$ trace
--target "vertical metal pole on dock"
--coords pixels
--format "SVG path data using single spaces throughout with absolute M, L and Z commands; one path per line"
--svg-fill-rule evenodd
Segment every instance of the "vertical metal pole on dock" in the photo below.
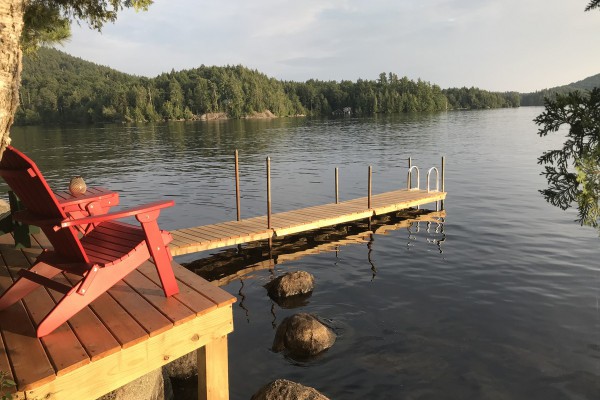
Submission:
M 338 169 L 336 166 L 335 171 L 335 196 L 336 204 L 339 204 L 339 178 Z
M 368 209 L 371 209 L 371 205 L 372 185 L 372 166 L 369 166 L 368 169 Z
M 239 166 L 238 151 L 236 148 L 235 153 L 235 174 L 236 196 L 236 203 L 237 217 L 237 221 L 241 221 L 241 210 L 240 193 L 239 172 Z
M 270 230 L 271 226 L 271 162 L 270 157 L 267 157 L 266 160 L 267 183 L 267 226 Z
M 445 156 L 443 156 L 441 162 L 441 191 L 444 192 L 445 192 Z M 441 206 L 441 210 L 444 210 L 444 200 L 441 200 L 440 202 Z

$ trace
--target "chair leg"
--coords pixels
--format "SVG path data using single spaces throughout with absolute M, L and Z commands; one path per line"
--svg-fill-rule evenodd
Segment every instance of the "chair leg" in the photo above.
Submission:
M 24 277 L 19 277 L 0 297 L 0 311 L 7 308 L 14 304 L 41 285 Z M 30 272 L 35 273 L 46 278 L 51 279 L 63 270 L 54 267 L 43 262 L 38 262 L 29 269 Z
M 173 272 L 169 250 L 165 243 L 165 241 L 156 221 L 156 220 L 148 222 L 142 222 L 142 227 L 146 236 L 146 240 L 149 252 L 153 259 L 159 275 L 165 296 L 168 297 L 178 293 L 179 291 L 176 279 Z

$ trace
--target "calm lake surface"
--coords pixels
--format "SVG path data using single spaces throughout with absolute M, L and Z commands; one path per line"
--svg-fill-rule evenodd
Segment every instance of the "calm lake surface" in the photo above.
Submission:
M 36 161 L 54 189 L 65 189 L 71 176 L 82 175 L 90 185 L 103 185 L 119 191 L 123 207 L 164 198 L 173 198 L 178 205 L 161 213 L 160 225 L 169 230 L 236 219 L 233 150 L 239 148 L 243 218 L 265 214 L 265 156 L 272 156 L 273 212 L 332 202 L 334 167 L 340 167 L 340 198 L 344 200 L 367 195 L 367 167 L 372 164 L 374 194 L 406 186 L 407 158 L 421 168 L 421 187 L 425 185 L 424 173 L 446 155 L 446 217 L 442 224 L 414 224 L 353 244 L 331 246 L 338 251 L 324 252 L 277 264 L 271 269 L 249 265 L 221 287 L 239 298 L 234 305 L 235 331 L 229 337 L 231 399 L 247 399 L 262 385 L 276 378 L 287 378 L 316 388 L 332 399 L 600 399 L 600 240 L 596 231 L 575 224 L 576 211 L 562 211 L 546 203 L 537 191 L 546 185 L 535 159 L 545 150 L 562 146 L 562 136 L 539 138 L 532 120 L 542 108 L 445 113 L 384 118 L 323 120 L 289 119 L 63 128 L 13 127 L 13 144 Z M 339 337 L 332 348 L 313 361 L 296 361 L 270 350 L 276 327 L 285 317 L 298 312 L 316 313 L 334 328 Z M 274 276 L 301 269 L 316 275 L 315 293 L 297 309 L 283 308 L 271 301 L 262 286 Z M 211 256 L 215 251 L 178 258 L 181 263 Z

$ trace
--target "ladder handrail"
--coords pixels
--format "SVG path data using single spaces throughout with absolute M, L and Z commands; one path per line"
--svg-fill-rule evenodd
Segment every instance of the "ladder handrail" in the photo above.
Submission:
M 430 187 L 430 176 L 432 171 L 435 170 L 436 174 L 436 187 L 435 192 L 438 192 L 439 190 L 439 172 L 437 168 L 438 167 L 432 167 L 428 170 L 427 177 L 427 191 L 428 193 L 431 192 Z
M 407 189 L 410 190 L 419 190 L 420 188 L 420 175 L 419 168 L 416 166 L 411 166 L 408 171 L 407 178 Z M 413 169 L 415 169 L 417 173 L 417 186 L 416 188 L 412 188 L 412 175 Z

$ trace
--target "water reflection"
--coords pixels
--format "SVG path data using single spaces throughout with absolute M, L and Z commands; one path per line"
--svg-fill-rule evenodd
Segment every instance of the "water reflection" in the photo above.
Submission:
M 598 316 L 599 272 L 597 231 L 572 224 L 578 213 L 574 210 L 563 211 L 546 203 L 536 190 L 548 186 L 535 161 L 544 149 L 561 147 L 564 141 L 559 135 L 537 138 L 532 120 L 543 108 L 522 107 L 518 109 L 444 113 L 383 118 L 336 120 L 285 119 L 262 121 L 231 121 L 75 128 L 12 127 L 13 144 L 34 159 L 54 189 L 64 188 L 73 175 L 83 175 L 90 184 L 119 191 L 122 207 L 172 197 L 178 205 L 161 213 L 160 227 L 169 230 L 236 219 L 233 150 L 239 148 L 243 218 L 264 214 L 264 159 L 269 154 L 273 160 L 273 212 L 277 212 L 334 202 L 333 167 L 340 167 L 340 199 L 345 200 L 365 196 L 366 165 L 376 165 L 372 192 L 380 193 L 406 186 L 406 159 L 411 155 L 419 167 L 436 165 L 444 153 L 447 157 L 448 216 L 442 224 L 413 221 L 386 235 L 374 234 L 371 257 L 377 272 L 375 281 L 368 258 L 368 227 L 347 227 L 343 235 L 319 231 L 320 238 L 299 238 L 315 255 L 301 258 L 281 253 L 269 257 L 266 246 L 244 247 L 238 256 L 239 264 L 222 269 L 216 256 L 215 280 L 237 273 L 224 288 L 236 296 L 241 287 L 244 309 L 234 305 L 235 332 L 229 336 L 231 399 L 245 399 L 270 379 L 285 378 L 313 385 L 331 398 L 347 399 L 442 398 L 504 398 L 509 399 L 600 398 Z M 273 303 L 262 286 L 276 274 L 301 267 L 318 277 L 318 285 L 305 308 L 343 326 L 339 340 L 327 355 L 308 367 L 299 368 L 269 351 L 273 340 L 272 323 L 296 312 Z M 329 247 L 326 253 L 318 254 L 318 246 Z M 348 237 L 363 235 L 359 242 Z
M 377 273 L 377 269 L 372 259 L 372 253 L 373 249 L 372 249 L 374 241 L 374 235 L 371 233 L 369 236 L 369 240 L 367 244 L 368 251 L 367 253 L 368 261 L 371 266 L 372 276 L 371 281 L 373 281 L 374 280 Z
M 446 215 L 445 211 L 431 211 L 423 209 L 414 209 L 401 211 L 397 213 L 374 217 L 369 221 L 360 221 L 303 233 L 273 240 L 272 247 L 265 242 L 257 242 L 224 250 L 213 255 L 183 264 L 189 269 L 206 279 L 215 283 L 220 286 L 225 285 L 237 280 L 243 281 L 245 277 L 256 271 L 270 270 L 273 278 L 276 266 L 290 261 L 294 261 L 306 256 L 326 252 L 336 252 L 336 260 L 341 247 L 352 244 L 366 243 L 368 261 L 372 275 L 371 280 L 375 280 L 377 269 L 372 257 L 375 235 L 385 235 L 389 232 L 405 228 L 409 231 L 409 240 L 417 240 L 410 228 L 416 226 L 418 231 L 419 224 L 425 222 L 429 225 L 436 224 L 436 234 L 441 234 L 440 238 L 428 236 L 427 241 L 436 244 L 441 251 L 440 245 L 445 239 L 445 234 L 443 229 L 444 219 Z M 241 303 L 245 301 L 245 296 L 241 296 Z M 291 303 L 286 307 L 294 307 Z M 300 305 L 306 305 L 303 301 Z M 246 311 L 243 305 L 239 305 Z

